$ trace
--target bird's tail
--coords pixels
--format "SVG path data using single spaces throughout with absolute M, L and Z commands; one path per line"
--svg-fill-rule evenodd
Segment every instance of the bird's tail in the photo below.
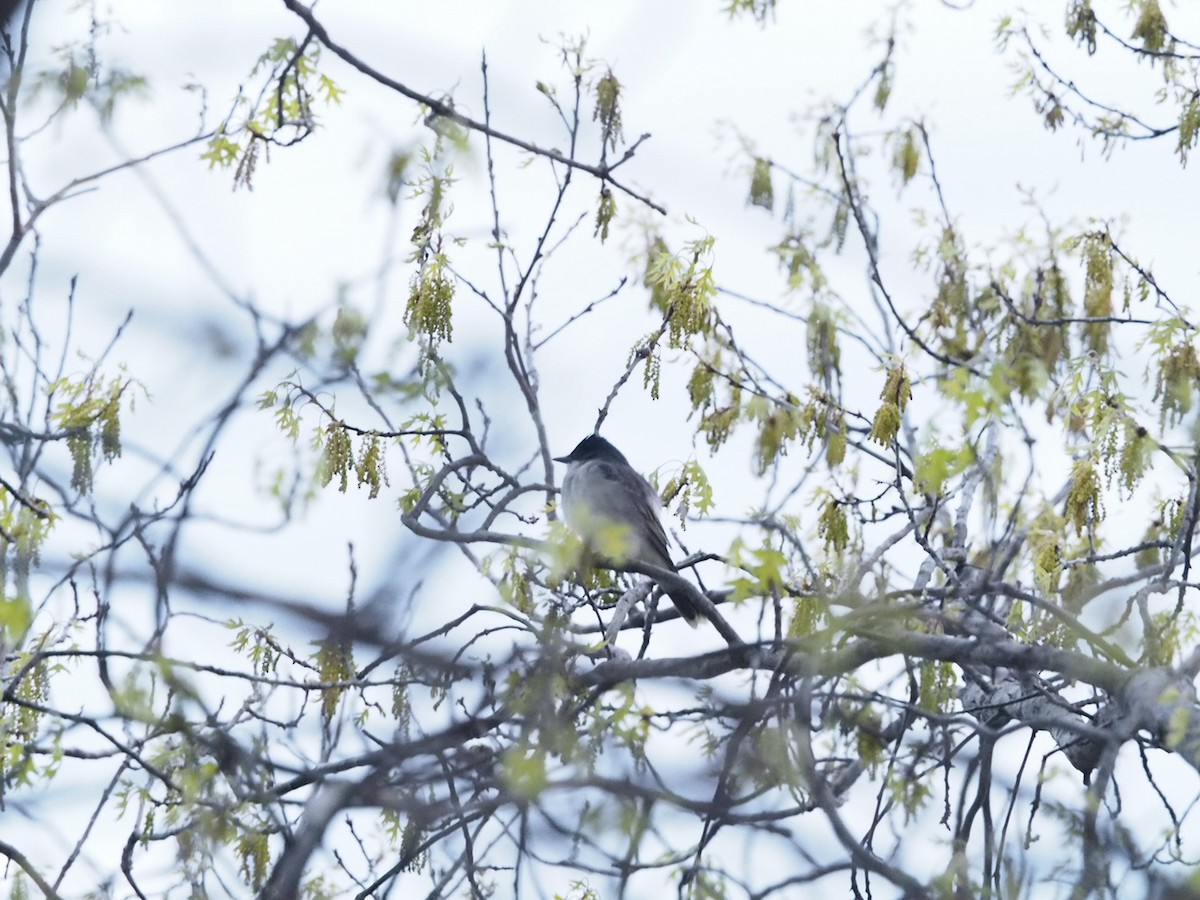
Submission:
M 690 596 L 681 589 L 665 592 L 675 607 L 691 627 L 696 628 L 703 617 L 703 613 Z

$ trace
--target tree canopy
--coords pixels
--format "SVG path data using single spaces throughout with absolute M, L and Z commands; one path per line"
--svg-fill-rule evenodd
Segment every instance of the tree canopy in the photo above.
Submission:
M 555 33 L 547 5 L 495 32 L 541 35 L 540 53 L 522 58 L 451 10 L 282 1 L 187 20 L 188 42 L 139 5 L 27 1 L 3 27 L 8 239 L 0 254 L 0 848 L 10 897 L 645 897 L 866 897 L 1199 896 L 1200 701 L 1194 534 L 1200 512 L 1195 313 L 1188 307 L 1189 159 L 1200 133 L 1200 19 L 1156 1 L 1047 3 L 1038 13 L 944 2 L 822 14 L 801 4 L 748 0 L 671 7 L 730 35 L 726 60 L 674 53 L 676 18 L 638 9 L 638 35 Z M 680 569 L 605 565 L 560 521 L 558 457 L 593 430 L 618 444 L 661 494 Z M 820 84 L 765 81 L 745 53 L 802 39 L 839 60 Z M 475 68 L 447 74 L 435 47 L 392 52 L 401 32 L 436 27 L 471 45 Z M 679 151 L 718 80 L 737 98 L 733 112 L 700 123 L 712 145 Z M 654 95 L 624 73 L 652 39 L 670 90 Z M 707 616 L 693 632 L 660 593 L 687 590 Z M 247 28 L 199 74 L 209 42 L 244 14 Z

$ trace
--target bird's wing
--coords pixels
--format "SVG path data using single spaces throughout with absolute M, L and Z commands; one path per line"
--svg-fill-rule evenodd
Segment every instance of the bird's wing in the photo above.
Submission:
M 645 562 L 675 571 L 666 534 L 658 515 L 661 501 L 649 482 L 634 470 L 627 468 L 622 471 L 615 465 L 606 461 L 599 461 L 593 464 L 608 483 L 610 489 L 602 493 L 610 502 L 596 512 L 611 519 L 626 522 L 643 539 Z
M 605 489 L 592 492 L 592 512 L 596 518 L 626 524 L 637 537 L 636 557 L 642 562 L 658 566 L 673 572 L 677 570 L 671 558 L 667 536 L 658 514 L 662 504 L 657 494 L 647 480 L 627 466 L 618 466 L 608 461 L 598 460 L 588 464 L 595 467 L 588 474 L 602 483 Z M 688 594 L 681 590 L 666 590 L 667 595 L 686 621 L 695 628 L 703 614 Z

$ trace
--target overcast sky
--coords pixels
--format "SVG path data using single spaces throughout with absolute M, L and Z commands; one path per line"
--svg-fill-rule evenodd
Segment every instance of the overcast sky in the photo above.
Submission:
M 189 429 L 224 400 L 252 350 L 247 320 L 225 291 L 292 321 L 331 310 L 345 283 L 351 302 L 390 318 L 372 352 L 404 332 L 398 321 L 409 274 L 401 265 L 415 209 L 405 207 L 394 229 L 380 188 L 387 154 L 428 140 L 414 104 L 367 82 L 327 54 L 323 69 L 348 92 L 341 105 L 323 110 L 323 129 L 295 149 L 274 151 L 255 176 L 253 191 L 232 191 L 230 172 L 210 171 L 192 148 L 111 179 L 46 215 L 37 300 L 52 334 L 71 277 L 78 276 L 76 341 L 84 352 L 98 354 L 131 309 L 135 314 L 114 355 L 150 392 L 126 421 L 126 439 L 151 459 L 196 453 Z M 486 49 L 494 125 L 551 147 L 564 141 L 535 81 L 567 86 L 554 46 L 561 36 L 587 35 L 589 55 L 610 65 L 624 87 L 623 116 L 627 138 L 650 132 L 623 176 L 669 210 L 660 226 L 677 240 L 713 234 L 719 284 L 772 302 L 785 300 L 779 271 L 764 249 L 781 239 L 779 218 L 745 205 L 748 181 L 728 124 L 736 125 L 765 154 L 803 172 L 811 165 L 812 134 L 797 118 L 830 99 L 843 101 L 881 56 L 867 31 L 882 28 L 893 3 L 781 2 L 775 21 L 727 20 L 715 0 L 585 3 L 322 0 L 316 10 L 333 37 L 372 65 L 419 92 L 452 96 L 458 110 L 482 119 L 480 59 Z M 1027 98 L 1012 96 L 1014 54 L 999 54 L 993 37 L 1003 3 L 981 3 L 962 13 L 930 0 L 904 10 L 894 95 L 878 129 L 912 116 L 928 121 L 948 202 L 970 246 L 990 246 L 1037 219 L 1025 200 L 1032 194 L 1057 221 L 1114 220 L 1177 300 L 1195 283 L 1195 179 L 1179 167 L 1167 141 L 1117 149 L 1110 160 L 1069 132 L 1047 133 Z M 102 61 L 147 75 L 151 93 L 118 111 L 111 144 L 86 111 L 32 139 L 25 162 L 43 196 L 78 175 L 196 134 L 202 110 L 211 127 L 230 104 L 272 38 L 304 34 L 282 3 L 115 0 L 102 11 L 119 25 L 100 45 Z M 200 525 L 190 534 L 193 558 L 219 562 L 219 577 L 337 606 L 345 592 L 345 544 L 354 542 L 365 584 L 374 589 L 396 554 L 400 526 L 391 498 L 372 503 L 353 495 L 324 497 L 316 514 L 280 533 L 256 536 Z M 635 338 L 649 326 L 628 327 L 632 305 L 555 344 L 541 363 L 551 439 L 563 453 L 588 431 Z M 273 516 L 251 499 L 270 467 L 292 459 L 267 416 L 249 412 L 239 420 L 239 454 L 220 456 L 201 495 L 212 515 L 267 524 Z M 628 391 L 615 406 L 605 431 L 646 471 L 708 452 L 694 446 L 676 376 L 660 404 Z M 547 275 L 543 290 L 551 322 L 612 289 L 639 247 L 639 231 L 619 227 L 605 248 L 581 239 Z M 881 211 L 886 274 L 907 309 L 919 308 L 930 286 L 907 257 L 919 235 L 911 210 L 918 200 L 879 178 L 870 199 Z M 537 164 L 517 172 L 518 153 L 502 148 L 498 156 L 506 233 L 520 252 L 543 224 L 548 195 Z M 1150 72 L 1087 59 L 1059 36 L 1051 37 L 1065 69 L 1104 99 L 1146 105 L 1156 83 Z M 449 230 L 482 247 L 490 227 L 481 141 L 475 136 L 458 167 Z M 39 0 L 32 35 L 43 65 L 52 65 L 51 47 L 86 33 L 86 22 L 67 0 Z M 721 513 L 737 515 L 751 502 L 747 445 L 738 442 L 711 465 Z M 782 366 L 803 347 L 803 332 L 752 331 L 758 319 L 741 309 L 757 352 Z M 460 309 L 453 352 L 465 366 L 489 351 L 486 319 Z M 831 271 L 848 302 L 869 308 L 861 256 L 853 246 Z M 533 449 L 527 428 L 506 435 L 503 409 L 496 408 L 497 451 L 519 460 Z M 150 470 L 131 453 L 110 497 L 127 503 L 126 486 Z M 1200 26 L 1200 9 L 1169 7 L 1172 24 Z M 865 375 L 847 388 L 868 404 L 880 385 Z M 5 300 L 23 288 L 20 265 L 0 285 Z M 619 195 L 621 217 L 658 218 Z M 1043 4 L 1051 31 L 1058 30 L 1062 3 Z M 158 483 L 144 500 L 170 499 L 171 485 Z M 387 259 L 398 261 L 389 282 L 374 278 Z M 492 278 L 481 252 L 467 268 Z M 864 107 L 856 125 L 872 128 Z
M 487 50 L 494 125 L 553 147 L 564 139 L 535 81 L 567 86 L 554 46 L 561 36 L 588 35 L 588 54 L 611 65 L 623 85 L 626 135 L 650 134 L 623 176 L 670 211 L 664 219 L 619 196 L 622 219 L 656 220 L 675 241 L 712 233 L 718 283 L 770 302 L 785 299 L 779 268 L 764 251 L 783 234 L 777 217 L 745 205 L 748 181 L 729 123 L 754 142 L 759 151 L 804 173 L 811 165 L 814 140 L 802 116 L 830 100 L 844 100 L 876 64 L 890 3 L 782 3 L 774 23 L 727 19 L 712 2 L 586 4 L 353 2 L 318 6 L 330 34 L 362 58 L 418 92 L 452 96 L 458 109 L 482 118 L 480 58 Z M 1169 288 L 1195 278 L 1190 229 L 1179 225 L 1195 189 L 1164 142 L 1120 148 L 1110 160 L 1072 133 L 1047 133 L 1025 97 L 1012 97 L 1015 55 L 995 51 L 998 4 L 961 13 L 929 1 L 902 10 L 894 96 L 878 128 L 915 116 L 928 122 L 948 203 L 969 247 L 990 247 L 1037 220 L 1029 195 L 1059 221 L 1115 220 Z M 226 287 L 268 311 L 296 320 L 331 308 L 346 281 L 351 302 L 386 316 L 376 348 L 402 333 L 396 313 L 407 288 L 408 271 L 399 265 L 382 288 L 371 280 L 385 259 L 402 262 L 416 204 L 402 210 L 401 226 L 391 230 L 380 187 L 386 155 L 428 139 L 413 104 L 371 84 L 327 54 L 324 70 L 348 91 L 341 105 L 324 110 L 322 131 L 259 167 L 252 191 L 232 191 L 230 172 L 210 171 L 187 149 L 144 170 Z M 131 308 L 136 315 L 118 349 L 154 397 L 127 425 L 131 439 L 143 435 L 162 453 L 196 421 L 196 410 L 215 403 L 213 385 L 240 377 L 238 366 L 219 367 L 213 350 L 232 348 L 235 360 L 249 353 L 247 322 L 203 269 L 142 177 L 127 173 L 55 211 L 45 224 L 43 291 L 62 296 L 68 276 L 79 274 L 78 306 L 98 349 Z M 100 46 L 112 62 L 149 76 L 151 97 L 119 112 L 115 132 L 124 151 L 139 153 L 188 136 L 197 129 L 201 98 L 186 85 L 204 84 L 210 126 L 241 87 L 257 89 L 249 70 L 274 37 L 303 35 L 282 4 L 114 3 L 111 18 L 120 24 Z M 588 430 L 634 339 L 623 309 L 550 346 L 542 363 L 552 441 L 567 448 Z M 606 248 L 580 240 L 547 273 L 542 289 L 550 323 L 612 289 L 641 243 L 638 228 L 618 228 Z M 614 409 L 606 431 L 647 471 L 695 452 L 677 389 L 658 405 L 629 390 Z M 886 177 L 876 177 L 870 199 L 881 211 L 885 274 L 903 306 L 916 310 L 930 290 L 928 276 L 914 271 L 908 255 L 924 234 L 914 224 L 913 208 L 929 201 L 920 184 L 901 195 Z M 48 189 L 121 155 L 96 134 L 94 116 L 83 114 L 41 136 L 29 167 Z M 469 262 L 490 228 L 481 141 L 475 139 L 458 165 L 449 230 L 473 242 L 458 258 L 473 277 L 495 280 L 487 252 Z M 542 166 L 519 171 L 520 154 L 501 147 L 499 188 L 508 238 L 521 253 L 543 224 L 548 201 Z M 1049 43 L 1068 71 L 1104 99 L 1145 101 L 1157 83 L 1146 71 L 1090 61 L 1059 37 Z M 853 238 L 830 272 L 848 304 L 869 309 L 861 255 Z M 487 318 L 474 315 L 467 299 L 457 309 L 455 354 L 489 353 Z M 746 450 L 735 446 L 714 463 L 718 502 L 744 494 L 728 486 L 746 473 Z M 754 349 L 768 362 L 786 363 L 804 335 L 771 330 L 754 336 Z M 270 425 L 246 431 L 252 455 L 280 456 Z M 350 521 L 372 522 L 392 511 L 338 496 Z M 34 38 L 56 43 L 61 26 L 44 2 L 35 21 Z M 507 441 L 500 426 L 499 451 L 524 457 L 533 435 L 520 430 Z M 879 385 L 867 377 L 849 379 L 848 392 L 869 406 Z M 247 474 L 240 462 L 224 475 L 243 487 Z M 730 303 L 727 314 L 756 324 L 749 312 Z M 874 114 L 863 108 L 855 125 L 869 131 Z M 585 185 L 578 194 L 584 211 L 594 192 Z M 1052 34 L 1062 10 L 1046 10 Z

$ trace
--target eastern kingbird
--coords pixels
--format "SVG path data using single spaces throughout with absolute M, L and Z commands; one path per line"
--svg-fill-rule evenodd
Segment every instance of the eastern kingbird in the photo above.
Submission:
M 647 480 L 631 467 L 624 455 L 605 439 L 593 433 L 581 441 L 570 454 L 554 459 L 569 466 L 562 487 L 563 505 L 566 521 L 592 551 L 618 565 L 625 561 L 634 561 L 663 568 L 673 572 L 678 571 L 671 558 L 666 534 L 659 519 L 661 504 L 658 496 Z M 666 592 L 682 616 L 694 627 L 702 614 L 692 599 L 682 591 Z

